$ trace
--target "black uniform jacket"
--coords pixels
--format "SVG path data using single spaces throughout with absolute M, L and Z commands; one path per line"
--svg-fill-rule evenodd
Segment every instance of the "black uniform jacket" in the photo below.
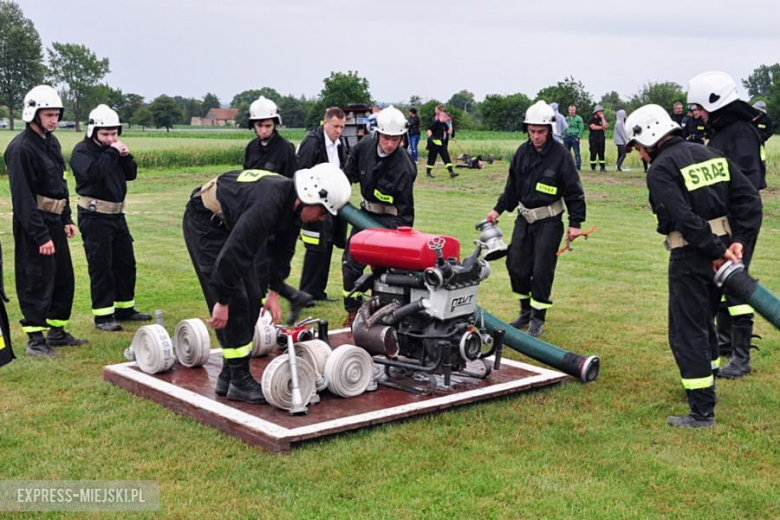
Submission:
M 294 146 L 275 131 L 267 143 L 264 147 L 259 138 L 253 139 L 247 146 L 245 151 L 243 169 L 254 169 L 265 170 L 278 173 L 292 179 L 297 168 L 298 170 Z
M 13 218 L 19 221 L 26 233 L 32 237 L 38 245 L 42 245 L 51 239 L 45 221 L 59 221 L 64 225 L 73 224 L 69 202 L 61 215 L 46 212 L 38 210 L 37 195 L 60 200 L 69 198 L 67 182 L 65 178 L 65 161 L 62 155 L 60 143 L 51 132 L 45 140 L 28 127 L 9 144 L 4 156 L 10 181 L 14 215 Z
M 409 136 L 420 135 L 420 120 L 419 116 L 411 116 L 408 121 L 409 123 L 408 134 Z
M 117 203 L 124 201 L 127 191 L 127 181 L 135 180 L 137 176 L 137 166 L 131 154 L 122 157 L 115 148 L 98 144 L 92 138 L 86 138 L 75 146 L 70 161 L 71 167 L 76 180 L 76 191 L 79 195 Z
M 395 206 L 398 212 L 396 219 L 396 227 L 405 226 L 413 226 L 414 220 L 414 210 L 413 187 L 417 175 L 416 166 L 408 152 L 399 147 L 391 154 L 385 157 L 380 157 L 378 150 L 379 135 L 363 138 L 351 151 L 345 168 L 345 172 L 351 183 L 360 183 L 362 197 L 367 201 L 388 204 Z
M 297 154 L 297 163 L 298 169 L 307 169 L 319 164 L 329 162 L 326 146 L 324 127 L 320 127 L 308 133 L 307 133 L 300 145 Z M 337 147 L 337 151 L 342 170 L 346 162 L 346 157 L 343 144 Z
M 662 146 L 647 172 L 647 184 L 649 189 L 651 206 L 658 219 L 657 231 L 663 235 L 678 230 L 687 242 L 700 250 L 712 260 L 720 258 L 725 254 L 725 247 L 719 238 L 712 233 L 707 221 L 724 216 L 728 216 L 732 234 L 731 241 L 749 244 L 757 235 L 761 225 L 762 209 L 760 197 L 757 190 L 735 164 L 718 151 L 675 137 Z
M 594 114 L 587 122 L 587 127 L 589 131 L 589 139 L 597 141 L 601 140 L 605 140 L 605 132 L 603 129 L 595 130 L 589 127 L 592 125 L 601 125 L 602 123 L 601 118 Z
M 689 117 L 686 121 L 686 125 L 684 129 L 684 135 L 687 140 L 699 143 L 703 143 L 707 133 L 707 129 L 705 121 L 700 118 Z
M 513 157 L 504 191 L 494 208 L 496 212 L 513 211 L 521 202 L 525 208 L 531 209 L 549 205 L 561 198 L 564 199 L 569 216 L 569 226 L 579 228 L 581 223 L 586 220 L 586 207 L 584 190 L 572 158 L 562 145 L 550 137 L 540 153 L 536 150 L 529 140 L 520 146 Z M 563 215 L 558 215 L 555 219 L 561 220 Z
M 752 114 L 758 111 L 741 101 L 730 104 L 718 111 L 710 114 L 710 118 L 713 134 L 707 145 L 721 152 L 734 163 L 759 191 L 766 188 L 766 165 L 761 159 L 762 137 L 752 123 Z
M 441 141 L 443 145 L 447 140 L 449 136 L 448 132 L 448 128 L 447 124 L 437 120 L 436 120 L 427 128 L 432 132 L 431 139 Z
M 217 197 L 222 207 L 224 224 L 230 229 L 230 234 L 218 256 L 210 280 L 220 303 L 229 304 L 232 294 L 239 289 L 245 274 L 255 270 L 255 257 L 270 235 L 275 237 L 275 247 L 264 248 L 268 255 L 268 265 L 269 285 L 272 290 L 279 291 L 290 272 L 290 262 L 293 256 L 300 223 L 294 209 L 296 194 L 293 181 L 282 176 L 252 170 L 227 172 L 217 178 Z

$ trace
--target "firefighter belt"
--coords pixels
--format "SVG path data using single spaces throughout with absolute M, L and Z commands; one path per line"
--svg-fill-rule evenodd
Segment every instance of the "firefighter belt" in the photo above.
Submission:
M 222 216 L 222 210 L 221 205 L 217 197 L 217 180 L 216 178 L 203 185 L 199 191 L 192 196 L 200 196 L 204 206 L 220 219 Z
M 730 225 L 728 219 L 724 216 L 708 221 L 713 234 L 720 236 L 731 235 Z M 666 236 L 665 243 L 667 250 L 677 249 L 688 245 L 688 243 L 683 237 L 681 233 L 677 231 L 673 231 Z
M 378 214 L 389 214 L 393 216 L 398 216 L 398 211 L 396 207 L 391 205 L 373 202 L 368 201 L 364 199 L 360 203 L 361 208 L 371 213 Z
M 125 209 L 125 201 L 117 203 L 79 196 L 78 202 L 78 206 L 91 212 L 105 214 L 123 214 Z
M 550 205 L 531 209 L 529 209 L 520 204 L 518 208 L 518 214 L 524 218 L 530 225 L 536 221 L 554 217 L 560 214 L 564 211 L 563 199 L 558 199 Z
M 40 195 L 36 195 L 37 201 L 37 205 L 38 209 L 46 212 L 55 214 L 60 215 L 62 214 L 67 204 L 67 199 L 55 199 L 47 197 Z

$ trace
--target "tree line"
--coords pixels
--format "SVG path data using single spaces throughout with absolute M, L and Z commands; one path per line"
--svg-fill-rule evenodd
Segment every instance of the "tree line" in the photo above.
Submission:
M 0 0 L 0 118 L 8 117 L 12 129 L 15 118 L 20 112 L 25 93 L 39 83 L 55 84 L 65 104 L 64 120 L 75 120 L 77 132 L 93 107 L 103 102 L 117 111 L 122 121 L 132 125 L 170 129 L 176 124 L 189 124 L 193 117 L 204 117 L 210 109 L 222 107 L 220 99 L 213 93 L 206 93 L 203 98 L 161 95 L 148 102 L 140 94 L 126 93 L 103 82 L 110 69 L 108 58 L 100 58 L 83 44 L 53 42 L 44 59 L 40 37 L 32 22 L 25 17 L 19 5 L 12 1 Z M 671 110 L 675 102 L 686 103 L 686 95 L 681 85 L 674 82 L 648 82 L 627 100 L 613 90 L 596 101 L 581 82 L 572 77 L 566 77 L 554 85 L 543 88 L 532 98 L 523 93 L 486 95 L 483 101 L 477 101 L 473 93 L 465 89 L 455 93 L 447 100 L 423 99 L 415 95 L 395 104 L 403 110 L 416 106 L 423 121 L 432 120 L 435 106 L 443 103 L 452 115 L 457 128 L 502 131 L 520 131 L 526 108 L 539 99 L 558 103 L 562 114 L 566 115 L 568 105 L 575 105 L 580 115 L 587 118 L 596 104 L 601 105 L 608 120 L 614 120 L 616 111 L 622 109 L 629 113 L 644 104 L 654 103 Z M 271 86 L 241 91 L 232 98 L 229 106 L 238 109 L 237 126 L 246 127 L 249 104 L 262 95 L 277 103 L 285 126 L 296 128 L 316 128 L 327 107 L 354 104 L 374 104 L 368 80 L 354 71 L 331 73 L 323 82 L 323 88 L 317 96 L 308 98 L 304 95 L 281 94 Z M 776 128 L 780 128 L 780 64 L 758 66 L 743 83 L 752 101 L 765 100 Z

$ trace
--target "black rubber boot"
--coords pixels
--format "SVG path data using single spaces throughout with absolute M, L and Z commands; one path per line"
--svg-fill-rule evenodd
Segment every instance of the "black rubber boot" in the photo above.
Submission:
M 543 332 L 546 313 L 546 310 L 533 309 L 531 316 L 530 324 L 528 329 L 527 334 L 533 337 L 537 338 L 541 336 Z
M 148 321 L 152 321 L 152 315 L 145 313 L 141 313 L 132 308 L 129 309 L 118 309 L 115 314 L 117 321 L 129 321 L 133 322 Z
M 307 292 L 297 290 L 290 285 L 284 284 L 279 294 L 290 302 L 290 313 L 286 321 L 287 324 L 292 325 L 298 318 L 303 309 L 313 303 L 313 297 Z
M 52 327 L 48 332 L 46 341 L 49 347 L 62 346 L 79 346 L 90 343 L 87 339 L 77 338 L 65 330 L 61 327 Z
M 227 395 L 227 400 L 246 402 L 253 404 L 264 404 L 267 402 L 263 394 L 261 385 L 252 377 L 249 368 L 250 357 L 231 359 L 227 360 L 230 367 L 231 375 Z
M 720 370 L 720 376 L 729 379 L 735 379 L 743 377 L 751 373 L 752 369 L 750 362 L 750 353 L 752 334 L 752 325 L 738 325 L 732 327 L 732 340 L 731 342 L 733 350 L 731 359 L 727 365 Z
M 99 321 L 95 321 L 95 328 L 99 330 L 107 332 L 112 332 L 121 331 L 124 329 L 119 323 L 118 324 L 112 316 L 110 319 L 106 319 Z
M 231 373 L 230 366 L 227 360 L 223 360 L 222 369 L 218 377 L 216 384 L 215 390 L 215 394 L 222 397 L 226 396 L 228 392 L 231 379 Z
M 730 357 L 732 354 L 732 345 L 731 341 L 732 327 L 732 321 L 725 304 L 725 303 L 721 305 L 722 309 L 719 309 L 716 315 L 716 327 L 719 351 L 721 356 Z
M 527 326 L 531 322 L 531 317 L 532 309 L 530 305 L 530 299 L 521 299 L 520 302 L 520 313 L 517 319 L 509 323 L 509 325 L 519 330 L 520 329 Z
M 26 351 L 27 356 L 42 357 L 57 357 L 59 354 L 48 346 L 42 332 L 34 332 L 28 334 L 28 341 Z
M 680 416 L 671 416 L 667 417 L 667 424 L 674 427 L 689 428 L 712 427 L 715 423 L 715 417 L 714 410 L 716 399 L 714 385 L 707 388 L 692 390 L 686 390 L 686 396 L 691 410 L 688 414 Z

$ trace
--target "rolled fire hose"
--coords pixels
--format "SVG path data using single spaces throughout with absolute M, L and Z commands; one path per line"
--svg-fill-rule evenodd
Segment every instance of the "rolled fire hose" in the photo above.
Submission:
M 328 382 L 324 375 L 325 368 L 327 360 L 332 352 L 331 348 L 325 341 L 319 340 L 310 340 L 301 342 L 295 343 L 296 353 L 299 357 L 307 360 L 314 367 L 316 374 L 316 388 L 317 392 L 324 391 L 328 386 Z
M 156 324 L 144 326 L 138 329 L 133 339 L 131 347 L 135 355 L 137 364 L 142 371 L 148 374 L 156 374 L 170 369 L 176 360 L 172 341 L 164 327 Z
M 578 378 L 583 382 L 591 382 L 596 380 L 599 371 L 600 361 L 597 356 L 583 356 L 569 352 L 525 334 L 507 324 L 478 306 L 475 315 L 478 324 L 484 316 L 485 327 L 490 334 L 494 329 L 500 328 L 505 330 L 504 344 L 529 357 Z M 378 222 L 348 202 L 339 212 L 341 218 L 356 228 L 361 229 L 373 228 L 378 229 L 385 229 Z
M 175 354 L 179 361 L 182 365 L 189 368 L 202 366 L 208 362 L 210 354 L 210 338 L 208 330 L 202 320 L 198 319 L 188 319 L 180 321 L 175 330 L 173 341 Z
M 725 293 L 747 302 L 754 310 L 780 330 L 780 300 L 770 291 L 764 287 L 746 271 L 743 264 L 727 261 L 718 271 L 713 280 L 718 287 L 723 287 Z
M 274 327 L 270 313 L 265 313 L 259 317 L 254 329 L 253 344 L 250 354 L 251 357 L 259 357 L 267 355 L 273 350 L 276 345 L 277 333 L 276 328 Z
M 294 408 L 293 402 L 292 379 L 288 355 L 282 355 L 274 358 L 264 370 L 261 383 L 263 393 L 268 403 L 278 408 L 290 411 Z M 296 363 L 298 378 L 298 383 L 303 403 L 309 403 L 315 391 L 316 372 L 312 365 L 308 360 L 298 357 Z
M 374 377 L 374 364 L 370 354 L 362 348 L 352 345 L 342 345 L 334 350 L 328 358 L 325 367 L 325 376 L 328 382 L 328 389 L 333 393 L 342 397 L 354 397 L 364 393 Z

